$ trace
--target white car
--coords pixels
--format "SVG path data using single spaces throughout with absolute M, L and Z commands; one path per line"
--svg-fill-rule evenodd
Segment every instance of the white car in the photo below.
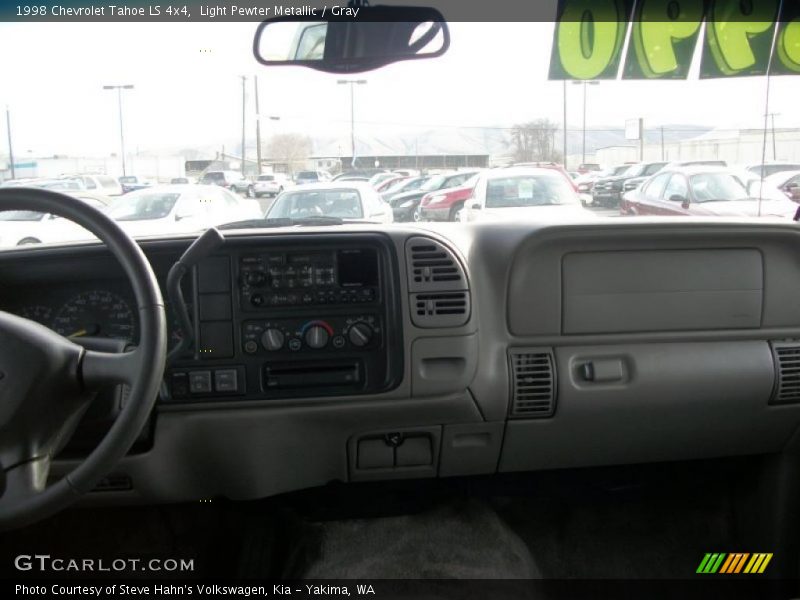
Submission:
M 800 169 L 793 171 L 787 171 L 779 172 L 764 178 L 764 186 L 773 190 L 776 189 L 787 197 L 792 198 L 793 194 L 797 195 L 797 190 L 800 189 Z
M 237 221 L 262 218 L 261 209 L 256 201 L 243 198 L 222 187 L 211 185 L 191 185 L 182 184 L 157 186 L 132 192 L 115 200 L 106 212 L 130 235 L 136 237 L 185 232 L 195 232 L 214 226 Z
M 512 167 L 500 169 L 492 169 L 481 173 L 475 186 L 472 199 L 467 201 L 465 207 L 460 216 L 461 222 L 492 221 L 538 222 L 570 220 L 592 220 L 598 218 L 595 214 L 584 207 L 578 195 L 563 175 L 551 169 L 530 167 Z
M 360 221 L 389 224 L 393 222 L 393 212 L 391 207 L 374 189 L 368 182 L 343 181 L 307 184 L 279 195 L 266 214 L 266 219 L 301 219 L 319 217 L 336 217 L 349 221 Z
M 275 174 L 264 174 L 258 175 L 253 185 L 254 191 L 256 197 L 261 197 L 266 195 L 271 196 L 275 196 L 281 193 L 286 189 L 290 187 L 290 181 L 285 175 L 277 173 Z
M 7 247 L 20 246 L 43 243 L 48 244 L 88 240 L 94 237 L 89 231 L 64 218 L 52 214 L 29 211 L 1 211 L 0 216 L 0 247 Z M 70 194 L 101 210 L 107 209 L 108 199 L 78 191 Z
M 62 176 L 61 179 L 77 180 L 81 182 L 85 190 L 95 193 L 102 194 L 108 196 L 119 196 L 123 194 L 123 188 L 119 181 L 115 178 L 110 176 L 93 174 L 85 175 L 72 175 Z

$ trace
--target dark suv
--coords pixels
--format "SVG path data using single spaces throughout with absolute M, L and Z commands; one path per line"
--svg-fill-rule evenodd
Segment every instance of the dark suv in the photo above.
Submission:
M 619 206 L 625 183 L 629 179 L 648 177 L 658 172 L 668 163 L 666 162 L 644 162 L 632 165 L 621 174 L 597 179 L 594 183 L 592 190 L 592 204 L 596 206 L 606 206 L 611 208 L 615 208 Z

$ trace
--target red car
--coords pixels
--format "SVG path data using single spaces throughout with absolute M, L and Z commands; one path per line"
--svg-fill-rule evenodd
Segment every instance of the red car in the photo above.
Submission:
M 414 220 L 443 221 L 460 221 L 459 217 L 467 200 L 472 198 L 474 187 L 477 181 L 477 176 L 473 176 L 461 186 L 439 190 L 427 194 L 423 197 L 417 210 L 419 218 Z
M 749 194 L 747 188 L 736 174 L 728 169 L 711 167 L 678 167 L 664 169 L 646 181 L 638 188 L 624 194 L 620 204 L 621 213 L 627 215 L 650 215 L 673 216 L 785 217 L 792 218 L 798 206 L 787 198 L 763 198 L 761 202 Z

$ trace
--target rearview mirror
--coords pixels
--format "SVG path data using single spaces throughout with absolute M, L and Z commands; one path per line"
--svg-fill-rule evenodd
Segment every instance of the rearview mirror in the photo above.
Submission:
M 253 50 L 256 60 L 263 65 L 289 65 L 304 66 L 331 73 L 355 73 L 369 70 L 400 61 L 441 56 L 448 48 L 450 42 L 449 31 L 442 15 L 438 10 L 422 7 L 361 6 L 352 8 L 334 7 L 323 16 L 320 9 L 307 17 L 282 17 L 261 22 L 254 37 Z
M 474 210 L 479 210 L 481 209 L 481 205 L 480 201 L 475 200 L 471 200 L 467 205 L 469 209 Z

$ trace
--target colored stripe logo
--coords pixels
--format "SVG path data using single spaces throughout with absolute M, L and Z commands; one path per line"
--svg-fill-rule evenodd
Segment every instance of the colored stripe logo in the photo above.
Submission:
M 696 571 L 699 574 L 762 574 L 766 569 L 773 556 L 773 553 L 706 553 Z

